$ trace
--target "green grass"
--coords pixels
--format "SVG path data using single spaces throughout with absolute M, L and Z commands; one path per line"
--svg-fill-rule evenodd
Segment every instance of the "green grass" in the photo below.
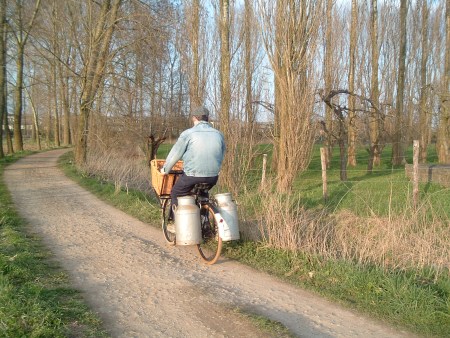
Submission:
M 230 245 L 225 249 L 228 257 L 238 260 L 248 265 L 278 277 L 288 282 L 313 291 L 348 307 L 353 308 L 388 322 L 395 326 L 427 336 L 446 337 L 450 331 L 450 279 L 448 274 L 437 277 L 430 271 L 387 271 L 374 266 L 359 266 L 351 262 L 324 260 L 318 258 L 266 247 L 258 243 L 247 242 L 237 245 Z
M 309 208 L 320 207 L 325 207 L 331 210 L 347 209 L 358 215 L 365 215 L 372 214 L 383 216 L 390 214 L 402 214 L 411 207 L 412 195 L 412 182 L 406 177 L 404 167 L 392 167 L 390 159 L 391 150 L 388 146 L 384 150 L 380 166 L 374 168 L 372 173 L 367 173 L 368 152 L 364 149 L 360 149 L 357 154 L 357 167 L 347 167 L 348 181 L 342 182 L 339 177 L 339 156 L 335 148 L 331 168 L 327 172 L 329 199 L 323 202 L 320 156 L 316 146 L 309 168 L 296 179 L 293 190 L 299 192 L 302 204 Z M 420 184 L 421 200 L 430 202 L 433 206 L 435 211 L 440 213 L 443 217 L 450 218 L 450 206 L 448 199 L 449 189 L 435 184 Z M 435 154 L 434 147 L 429 148 L 429 162 L 433 163 L 437 161 Z M 407 163 L 412 163 L 412 150 L 410 147 L 405 154 Z
M 65 337 L 69 336 L 96 337 L 106 337 L 107 333 L 102 327 L 99 319 L 85 304 L 79 292 L 72 288 L 67 274 L 61 269 L 49 251 L 45 249 L 40 240 L 26 231 L 26 223 L 18 215 L 12 203 L 11 198 L 3 182 L 3 171 L 6 165 L 29 153 L 24 153 L 8 156 L 0 160 L 0 337 Z
M 333 156 L 330 167 L 327 171 L 328 199 L 324 202 L 323 195 L 322 173 L 320 155 L 320 145 L 316 145 L 314 149 L 309 167 L 295 179 L 292 188 L 293 195 L 299 200 L 299 204 L 309 209 L 324 208 L 331 211 L 346 209 L 360 216 L 374 215 L 378 216 L 401 215 L 410 211 L 412 204 L 412 182 L 406 177 L 404 167 L 393 167 L 390 160 L 391 148 L 388 146 L 384 149 L 380 166 L 374 167 L 372 173 L 367 173 L 368 152 L 364 149 L 358 149 L 357 156 L 357 167 L 347 167 L 347 182 L 340 181 L 339 159 L 338 148 L 334 149 Z M 450 208 L 449 189 L 439 185 L 430 183 L 421 183 L 419 187 L 421 203 L 432 205 L 433 216 L 450 219 Z M 253 170 L 248 173 L 248 181 L 253 182 L 241 189 L 244 195 L 258 186 L 260 181 L 263 154 L 267 153 L 267 177 L 276 176 L 269 168 L 272 161 L 272 145 L 257 145 L 256 151 L 259 155 L 254 159 Z M 436 163 L 437 159 L 434 147 L 429 147 L 429 163 Z M 405 154 L 407 163 L 412 163 L 412 148 L 408 148 Z M 162 147 L 160 157 L 164 158 L 168 150 Z M 253 197 L 253 203 L 259 199 L 257 190 Z M 245 206 L 250 207 L 246 201 L 241 201 Z M 164 146 L 170 148 L 169 144 Z
M 446 337 L 450 331 L 450 276 L 448 271 L 437 276 L 431 271 L 410 271 L 388 270 L 372 266 L 362 266 L 352 262 L 325 260 L 315 257 L 269 248 L 264 243 L 246 242 L 226 243 L 223 251 L 224 255 L 260 270 L 271 274 L 288 282 L 310 290 L 351 308 L 384 320 L 391 324 L 425 336 Z M 149 217 L 141 219 L 152 224 L 159 224 L 159 214 L 153 210 L 159 207 L 154 199 L 125 191 L 116 192 L 112 185 L 79 174 L 71 164 L 70 158 L 66 157 L 62 164 L 71 175 L 77 177 L 77 181 L 112 204 L 133 215 L 139 215 L 142 201 L 148 202 Z M 167 154 L 169 147 L 162 147 L 162 153 Z M 311 207 L 318 207 L 321 203 L 313 202 Z M 339 208 L 344 207 L 341 201 L 334 207 Z M 385 192 L 380 188 L 378 193 L 385 196 Z M 343 191 L 343 196 L 348 195 L 349 191 Z M 374 185 L 369 183 L 363 190 Z M 310 166 L 315 167 L 313 161 Z M 138 211 L 132 211 L 137 207 Z M 437 191 L 443 190 L 438 187 Z

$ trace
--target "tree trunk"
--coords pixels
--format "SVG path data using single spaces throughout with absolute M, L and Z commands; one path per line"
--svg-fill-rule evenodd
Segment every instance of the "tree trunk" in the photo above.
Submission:
M 16 69 L 17 74 L 16 77 L 16 84 L 14 92 L 15 103 L 14 112 L 14 144 L 16 151 L 23 151 L 23 138 L 21 129 L 22 127 L 22 121 L 23 91 L 23 79 L 24 57 L 24 47 L 21 43 L 16 47 L 18 48 L 17 52 Z
M 419 152 L 419 163 L 427 163 L 427 149 L 431 125 L 430 124 L 431 120 L 430 115 L 427 109 L 427 66 L 429 50 L 428 45 L 428 8 L 427 4 L 428 0 L 422 0 L 422 23 L 421 40 L 422 50 L 420 71 L 421 77 L 420 95 L 419 104 L 420 113 L 419 114 L 419 129 L 420 133 Z
M 6 82 L 6 33 L 7 29 L 6 24 L 6 0 L 0 0 L 0 158 L 3 158 L 5 155 L 3 149 L 3 127 L 4 115 L 6 118 L 6 112 L 7 112 L 5 92 Z M 7 128 L 5 132 L 8 132 Z
M 407 39 L 406 25 L 408 0 L 400 0 L 400 30 L 399 34 L 400 38 L 400 46 L 398 68 L 397 88 L 396 107 L 394 143 L 392 150 L 392 165 L 400 165 L 405 162 L 404 157 L 402 130 L 404 126 L 404 103 L 405 77 L 406 49 Z
M 34 139 L 37 145 L 39 150 L 41 150 L 40 135 L 39 131 L 38 114 L 36 107 L 34 103 L 34 100 L 32 96 L 29 91 L 29 90 L 26 89 L 26 92 L 28 95 L 32 110 L 33 116 L 33 125 Z
M 23 95 L 23 80 L 24 56 L 25 46 L 38 11 L 39 9 L 41 0 L 36 0 L 35 8 L 29 23 L 25 28 L 22 19 L 23 5 L 21 1 L 16 1 L 16 7 L 19 17 L 17 31 L 15 32 L 17 45 L 16 74 L 16 85 L 14 95 L 15 100 L 14 117 L 14 140 L 16 151 L 22 151 L 23 149 L 22 123 Z
M 156 139 L 153 134 L 149 136 L 148 135 L 147 142 L 146 154 L 148 166 L 150 166 L 150 164 L 151 160 L 156 159 L 159 146 L 166 140 L 165 131 L 162 136 L 157 136 Z
M 324 70 L 325 92 L 329 92 L 331 89 L 333 84 L 332 67 L 333 69 L 332 50 L 332 35 L 333 25 L 332 20 L 333 4 L 334 0 L 327 0 L 326 7 L 326 17 L 325 40 Z M 326 128 L 330 132 L 326 134 L 325 143 L 327 166 L 329 168 L 332 156 L 333 113 L 332 109 L 325 104 L 325 120 Z
M 440 120 L 438 130 L 438 139 L 436 144 L 439 163 L 450 163 L 450 0 L 446 0 L 446 8 L 445 12 L 446 20 L 445 64 L 444 69 L 443 89 L 441 99 L 441 105 Z
M 248 126 L 250 127 L 254 124 L 253 108 L 252 104 L 253 100 L 252 89 L 253 76 L 252 61 L 252 20 L 253 14 L 250 0 L 245 0 L 245 28 L 244 32 L 245 36 L 245 59 L 244 64 L 245 70 L 246 92 L 246 100 L 245 105 L 246 109 L 246 121 Z
M 371 66 L 371 97 L 373 104 L 377 107 L 379 107 L 379 96 L 378 67 L 379 60 L 378 37 L 378 19 L 377 0 L 371 0 L 371 49 L 372 53 Z M 371 109 L 369 120 L 369 136 L 370 142 L 369 153 L 368 172 L 371 173 L 374 165 L 377 166 L 380 164 L 381 149 L 380 140 L 380 123 L 381 123 L 378 109 Z
M 4 129 L 6 134 L 7 152 L 8 154 L 12 154 L 14 153 L 13 142 L 11 133 L 7 116 L 7 89 L 7 84 L 5 83 L 3 95 L 5 108 L 3 119 Z
M 62 67 L 59 67 L 60 73 L 60 85 L 59 83 L 60 89 L 60 95 L 62 104 L 63 124 L 63 145 L 71 145 L 70 119 L 70 110 L 68 98 L 69 96 L 68 87 L 69 89 L 68 81 L 68 77 Z
M 220 53 L 221 57 L 220 62 L 220 99 L 221 103 L 220 108 L 220 119 L 219 124 L 225 138 L 225 141 L 229 150 L 231 149 L 230 124 L 231 85 L 230 82 L 230 66 L 231 62 L 230 47 L 230 4 L 229 0 L 220 0 L 220 20 L 219 24 L 220 28 L 220 40 L 221 48 Z M 233 189 L 234 189 L 234 181 L 232 175 L 234 163 L 234 153 L 231 151 L 227 151 L 226 153 L 222 170 L 222 176 L 226 185 Z
M 53 103 L 55 116 L 54 125 L 54 142 L 55 146 L 59 147 L 60 145 L 60 136 L 59 129 L 60 131 L 59 118 L 58 96 L 57 85 L 57 77 L 56 64 L 57 60 L 55 59 L 53 60 L 54 64 L 52 65 L 53 71 L 52 70 L 53 84 Z
M 192 68 L 190 76 L 190 98 L 191 110 L 203 104 L 203 99 L 201 94 L 200 96 L 200 77 L 199 72 L 200 68 L 199 51 L 200 25 L 200 0 L 192 0 L 191 9 L 191 20 L 190 35 L 192 54 Z
M 46 135 L 46 146 L 49 147 L 50 147 L 51 143 L 52 129 L 52 113 L 51 104 L 49 104 L 49 107 L 47 112 Z M 48 97 L 51 97 L 52 93 L 51 92 L 51 87 L 48 87 Z
M 89 120 L 89 116 L 92 106 L 86 98 L 84 98 L 80 106 L 80 112 L 78 120 L 78 124 L 77 137 L 75 151 L 75 160 L 78 165 L 85 164 L 87 159 L 87 151 L 88 145 L 87 147 L 89 125 L 88 124 Z
M 221 88 L 221 99 L 220 122 L 221 127 L 226 139 L 229 133 L 230 111 L 231 90 L 230 81 L 230 67 L 231 59 L 229 38 L 230 40 L 230 7 L 229 0 L 220 0 L 220 30 L 221 52 L 220 70 Z
M 349 52 L 350 56 L 349 61 L 349 74 L 348 78 L 349 86 L 349 90 L 352 94 L 355 89 L 355 78 L 357 38 L 358 11 L 357 2 L 356 0 L 352 0 L 351 11 L 350 45 Z M 356 127 L 355 98 L 353 95 L 349 95 L 348 98 L 349 111 L 348 132 L 348 166 L 356 166 L 357 162 L 356 157 L 356 142 L 357 132 Z
M 57 46 L 58 44 L 57 27 L 56 23 L 58 18 L 58 13 L 57 13 L 55 0 L 53 0 L 52 7 L 53 34 L 53 51 L 52 74 L 53 95 L 54 103 L 55 121 L 54 130 L 55 128 L 54 139 L 55 144 L 58 148 L 60 145 L 60 134 L 59 111 L 58 102 L 57 75 L 58 77 L 57 70 L 58 70 L 57 66 L 58 60 L 57 56 L 58 50 Z

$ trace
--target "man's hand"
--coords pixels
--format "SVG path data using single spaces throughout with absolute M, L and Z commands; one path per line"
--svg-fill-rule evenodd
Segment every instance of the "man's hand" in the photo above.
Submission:
M 167 175 L 168 174 L 165 170 L 163 166 L 160 170 L 160 173 L 163 175 Z

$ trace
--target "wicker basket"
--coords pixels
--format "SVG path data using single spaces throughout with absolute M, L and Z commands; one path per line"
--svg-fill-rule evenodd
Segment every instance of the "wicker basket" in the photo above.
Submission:
M 164 175 L 160 173 L 160 169 L 164 166 L 165 160 L 153 159 L 155 160 L 151 160 L 151 175 L 152 185 L 155 191 L 158 196 L 165 195 L 170 195 L 172 188 L 175 183 L 177 178 L 183 170 L 183 161 L 178 161 L 172 169 L 171 173 Z

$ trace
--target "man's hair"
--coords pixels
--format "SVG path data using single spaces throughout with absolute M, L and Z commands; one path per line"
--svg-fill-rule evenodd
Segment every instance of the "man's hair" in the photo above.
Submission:
M 207 121 L 209 120 L 209 110 L 206 108 L 202 106 L 192 110 L 191 115 L 191 116 L 195 116 L 198 120 Z

